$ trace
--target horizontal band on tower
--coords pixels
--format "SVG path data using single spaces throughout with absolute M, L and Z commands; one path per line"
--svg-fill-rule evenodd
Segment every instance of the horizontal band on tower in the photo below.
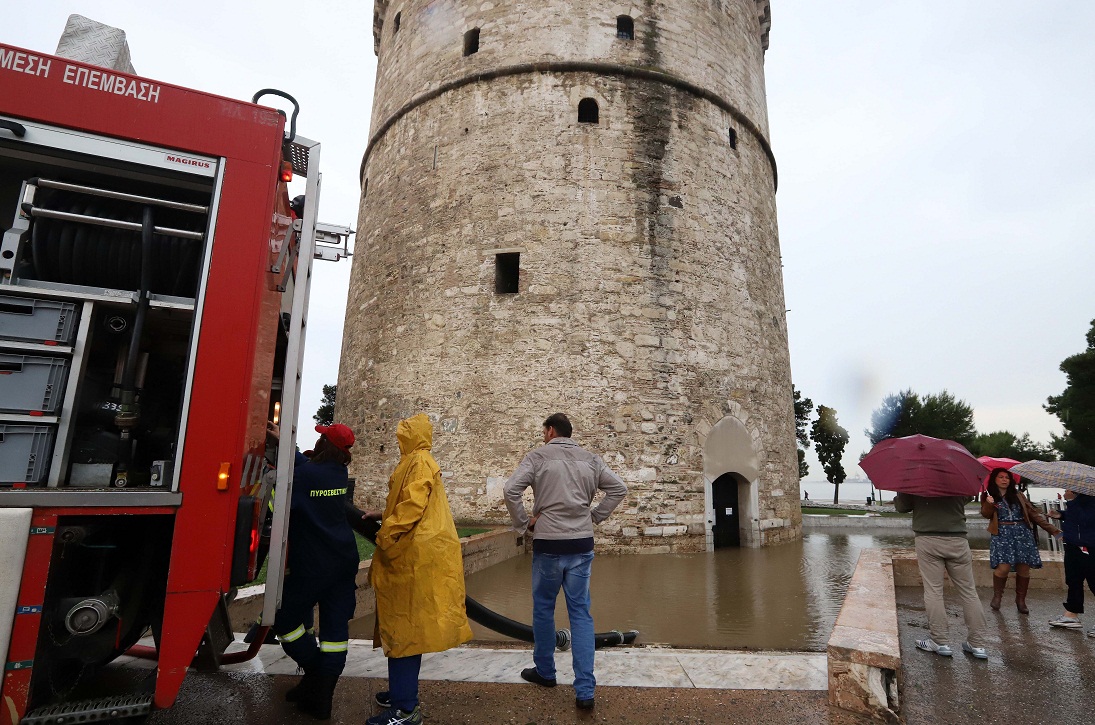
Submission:
M 710 91 L 671 74 L 660 71 L 614 63 L 587 61 L 548 61 L 507 66 L 475 73 L 444 83 L 434 89 L 414 97 L 389 117 L 372 137 L 364 153 L 359 170 L 359 184 L 364 181 L 365 168 L 375 145 L 397 121 L 419 106 L 448 92 L 470 84 L 510 76 L 540 73 L 589 73 L 639 79 L 664 84 L 710 102 L 727 113 L 757 140 L 769 160 L 773 175 L 774 188 L 778 188 L 778 178 L 776 161 L 770 145 L 756 124 L 726 99 Z

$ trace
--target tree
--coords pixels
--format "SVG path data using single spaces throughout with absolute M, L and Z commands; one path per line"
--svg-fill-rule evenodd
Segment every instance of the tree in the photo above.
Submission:
M 839 425 L 837 421 L 837 411 L 820 404 L 817 408 L 818 419 L 814 421 L 811 432 L 817 454 L 825 472 L 828 481 L 834 484 L 834 503 L 839 503 L 839 484 L 845 480 L 846 474 L 841 462 L 842 456 L 849 438 L 848 431 Z
M 914 420 L 920 415 L 922 405 L 918 395 L 910 389 L 894 394 L 887 395 L 883 400 L 879 408 L 872 412 L 871 421 L 872 427 L 865 432 L 872 444 L 876 444 L 885 439 L 895 437 L 902 437 L 916 433 Z
M 928 395 L 923 398 L 918 425 L 924 429 L 920 433 L 934 437 L 953 440 L 966 446 L 971 442 L 976 434 L 972 407 L 964 401 L 958 400 L 948 391 L 944 390 L 940 394 Z
M 798 443 L 797 449 L 800 480 L 808 474 L 809 468 L 805 458 L 805 452 L 810 446 L 810 437 L 808 431 L 809 419 L 815 405 L 811 399 L 803 397 L 798 389 L 793 386 L 793 396 L 796 431 L 796 436 Z
M 872 428 L 865 431 L 873 445 L 885 439 L 918 434 L 956 441 L 968 447 L 976 435 L 972 407 L 964 401 L 959 400 L 946 390 L 921 397 L 910 389 L 886 396 L 879 408 L 873 411 L 871 418 Z
M 1057 460 L 1057 455 L 1051 446 L 1034 442 L 1028 432 L 1019 437 L 1008 431 L 995 431 L 995 432 L 976 435 L 967 448 L 976 456 L 989 456 L 999 458 L 1010 458 L 1021 461 L 1034 460 Z
M 337 393 L 337 384 L 335 385 L 324 385 L 322 389 L 322 398 L 320 406 L 317 411 L 313 416 L 313 418 L 317 424 L 326 426 L 331 425 L 334 421 L 334 412 Z
M 1064 459 L 1095 466 L 1095 319 L 1086 336 L 1087 347 L 1085 351 L 1066 358 L 1060 365 L 1060 370 L 1066 374 L 1066 388 L 1060 395 L 1049 397 L 1045 409 L 1059 418 L 1064 428 L 1064 436 L 1053 436 L 1053 445 L 1061 454 Z
M 990 433 L 978 433 L 967 448 L 974 456 L 987 456 L 1001 458 L 1014 458 L 1012 454 L 1016 440 L 1015 435 L 1008 431 L 997 431 Z
M 1021 461 L 1034 460 L 1051 461 L 1058 460 L 1059 456 L 1056 450 L 1050 445 L 1038 443 L 1034 442 L 1030 437 L 1029 433 L 1025 433 L 1015 441 L 1014 450 L 1015 455 L 1010 457 Z

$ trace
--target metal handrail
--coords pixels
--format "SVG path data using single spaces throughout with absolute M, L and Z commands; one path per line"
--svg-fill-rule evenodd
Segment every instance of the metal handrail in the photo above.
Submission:
M 1042 513 L 1047 516 L 1051 509 L 1060 512 L 1066 509 L 1062 501 L 1041 501 Z M 1062 542 L 1055 537 L 1047 534 L 1048 544 L 1047 549 L 1052 552 L 1062 552 Z
M 28 181 L 28 183 L 44 188 L 73 192 L 125 201 L 162 207 L 194 213 L 207 214 L 209 210 L 208 206 L 193 204 L 131 194 L 93 187 L 46 179 L 36 178 Z
M 139 232 L 142 230 L 142 223 L 130 222 L 46 209 L 29 205 L 23 205 L 23 211 L 33 217 L 52 219 L 75 222 Z M 204 233 L 165 227 L 155 226 L 153 230 L 155 234 L 186 239 L 199 240 L 204 239 Z

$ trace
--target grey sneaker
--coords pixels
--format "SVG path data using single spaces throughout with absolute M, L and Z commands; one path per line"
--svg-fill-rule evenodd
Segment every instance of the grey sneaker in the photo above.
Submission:
M 1094 629 L 1087 631 L 1087 636 L 1093 638 L 1095 638 L 1095 629 Z
M 988 659 L 988 655 L 986 649 L 982 647 L 973 647 L 968 641 L 962 644 L 962 651 L 978 659 Z
M 1080 619 L 1062 615 L 1049 621 L 1050 626 L 1055 627 L 1073 629 L 1082 629 L 1083 625 Z
M 383 709 L 387 709 L 391 707 L 390 691 L 380 691 L 374 696 L 374 700 L 378 706 Z
M 951 657 L 953 653 L 951 648 L 947 644 L 940 645 L 930 638 L 915 641 L 917 648 L 925 651 L 932 652 L 945 657 Z

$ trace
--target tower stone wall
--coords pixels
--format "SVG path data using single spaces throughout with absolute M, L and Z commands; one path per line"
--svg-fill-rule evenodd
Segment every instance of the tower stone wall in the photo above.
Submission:
M 577 442 L 601 454 L 629 485 L 628 499 L 598 531 L 601 549 L 696 551 L 711 546 L 713 482 L 722 473 L 737 474 L 742 544 L 759 546 L 800 535 L 797 464 L 775 203 L 776 167 L 767 139 L 763 62 L 768 24 L 767 4 L 749 0 L 650 0 L 614 6 L 574 0 L 460 2 L 456 0 L 376 0 L 374 30 L 379 62 L 370 140 L 362 164 L 362 197 L 340 372 L 337 417 L 360 433 L 353 466 L 360 499 L 377 505 L 399 455 L 394 433 L 398 419 L 422 410 L 435 422 L 435 451 L 457 519 L 507 523 L 501 486 L 526 452 L 540 443 L 541 421 L 555 410 L 571 415 Z M 496 292 L 499 255 L 520 255 L 517 293 Z M 578 105 L 585 98 L 597 102 L 598 123 L 578 122 Z M 729 418 L 741 439 L 722 454 L 720 440 Z M 617 38 L 617 16 L 633 18 L 634 40 Z M 479 50 L 465 56 L 465 34 L 477 28 Z

